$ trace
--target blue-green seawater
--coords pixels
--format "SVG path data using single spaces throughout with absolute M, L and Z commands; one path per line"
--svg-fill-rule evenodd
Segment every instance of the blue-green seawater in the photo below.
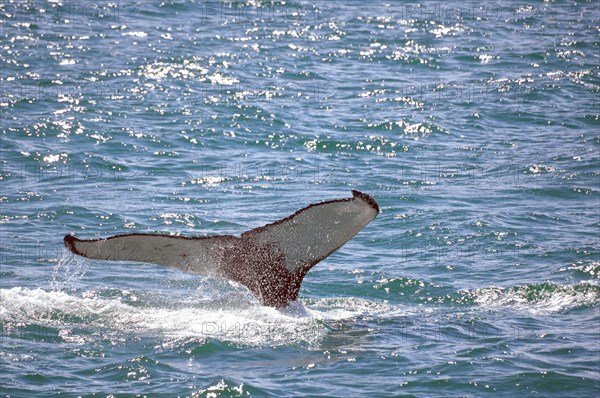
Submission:
M 317 1 L 4 1 L 0 1 L 0 395 L 14 397 L 85 396 L 221 397 L 226 396 L 283 397 L 496 396 L 597 397 L 600 393 L 600 66 L 600 7 L 598 1 L 401 2 Z M 381 214 L 344 247 L 310 271 L 300 290 L 300 305 L 283 312 L 262 306 L 242 287 L 150 264 L 92 261 L 67 255 L 61 240 L 67 233 L 86 239 L 134 232 L 191 235 L 234 234 L 280 219 L 313 202 L 349 197 L 351 188 L 371 193 L 381 206 Z

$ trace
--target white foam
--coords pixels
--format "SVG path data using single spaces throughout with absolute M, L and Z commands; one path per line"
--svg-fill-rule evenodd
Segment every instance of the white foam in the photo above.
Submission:
M 583 306 L 588 306 L 597 304 L 600 297 L 597 287 L 593 284 L 585 283 L 566 285 L 558 285 L 550 283 L 539 285 L 533 285 L 517 286 L 509 288 L 491 287 L 477 289 L 469 291 L 464 291 L 463 294 L 472 295 L 476 303 L 489 308 L 511 308 L 532 313 L 556 313 Z
M 313 300 L 309 307 L 310 313 L 313 317 L 325 321 L 340 321 L 362 317 L 393 317 L 410 314 L 414 309 L 390 305 L 385 302 L 373 301 L 355 297 L 341 297 L 337 298 L 329 298 Z
M 124 290 L 118 298 L 101 298 L 94 290 L 73 294 L 62 291 L 50 291 L 17 287 L 10 289 L 0 289 L 0 321 L 9 324 L 27 323 L 44 325 L 59 329 L 59 336 L 67 341 L 75 343 L 96 339 L 98 335 L 120 341 L 132 333 L 143 336 L 156 336 L 168 339 L 193 339 L 202 340 L 211 339 L 245 345 L 260 346 L 286 345 L 301 342 L 317 345 L 325 335 L 327 328 L 323 321 L 348 319 L 367 314 L 387 311 L 389 306 L 356 299 L 330 299 L 314 301 L 314 309 L 306 308 L 302 303 L 295 303 L 283 311 L 246 302 L 237 307 L 230 305 L 222 306 L 222 301 L 216 303 L 168 303 L 144 302 L 142 294 Z M 88 330 L 82 335 L 77 335 L 77 330 Z

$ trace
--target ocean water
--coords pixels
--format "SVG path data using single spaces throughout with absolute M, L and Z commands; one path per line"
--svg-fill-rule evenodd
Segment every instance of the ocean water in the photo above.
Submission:
M 0 15 L 0 395 L 14 397 L 82 396 L 225 397 L 233 396 L 392 397 L 486 396 L 597 397 L 600 393 L 600 7 L 597 1 L 402 2 L 316 1 L 1 1 Z M 218 279 L 201 277 L 151 264 L 93 261 L 68 255 L 61 242 L 65 233 L 88 239 L 132 232 L 192 235 L 235 234 L 279 219 L 311 203 L 350 196 L 351 188 L 367 192 L 377 199 L 382 213 L 342 249 L 318 265 L 305 278 L 297 305 L 282 311 L 261 306 L 246 289 Z

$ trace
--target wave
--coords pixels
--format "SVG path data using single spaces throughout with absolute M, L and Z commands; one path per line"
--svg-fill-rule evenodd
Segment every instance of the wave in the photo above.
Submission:
M 422 305 L 482 309 L 510 309 L 538 314 L 549 314 L 596 306 L 600 303 L 600 286 L 592 283 L 561 285 L 549 282 L 508 287 L 487 287 L 457 291 L 453 288 L 410 278 L 379 279 L 374 287 L 385 296 L 368 299 L 353 297 L 319 298 L 306 298 L 283 311 L 259 305 L 248 293 L 236 290 L 210 297 L 174 297 L 142 291 L 111 289 L 106 291 L 84 290 L 73 292 L 16 287 L 8 289 L 0 289 L 0 329 L 3 335 L 82 344 L 106 339 L 113 344 L 123 343 L 133 338 L 148 338 L 174 342 L 219 343 L 247 346 L 282 346 L 297 344 L 319 345 L 331 330 L 335 330 L 340 324 L 368 319 L 378 320 L 411 316 L 423 310 Z M 390 301 L 391 296 L 401 297 L 404 303 Z
M 78 294 L 71 294 L 64 291 L 51 291 L 17 287 L 9 289 L 0 289 L 0 324 L 6 333 L 21 325 L 37 325 L 44 330 L 44 335 L 74 343 L 84 343 L 106 337 L 116 343 L 127 340 L 132 334 L 138 337 L 157 337 L 174 340 L 217 341 L 248 346 L 277 346 L 301 343 L 312 345 L 320 342 L 329 328 L 328 322 L 346 320 L 364 315 L 390 313 L 391 307 L 387 305 L 354 298 L 340 299 L 309 300 L 310 308 L 298 303 L 283 311 L 258 305 L 239 296 L 197 301 L 193 303 L 161 302 L 151 295 L 124 290 L 119 292 L 112 288 L 109 292 L 84 291 Z
M 187 338 L 191 337 L 201 340 L 213 339 L 246 345 L 280 345 L 300 341 L 311 343 L 318 341 L 323 331 L 323 327 L 310 317 L 294 317 L 283 314 L 274 309 L 260 306 L 249 306 L 245 308 L 215 308 L 204 305 L 189 305 L 173 308 L 171 304 L 162 306 L 158 303 L 145 303 L 126 302 L 128 292 L 122 292 L 121 297 L 103 298 L 85 291 L 81 297 L 61 291 L 50 291 L 17 287 L 0 290 L 0 319 L 9 330 L 12 325 L 31 323 L 53 327 L 59 329 L 59 335 L 66 341 L 83 343 L 89 339 L 94 340 L 98 335 L 109 336 L 116 341 L 129 334 L 149 336 L 162 336 L 166 338 Z M 74 333 L 80 328 L 85 329 L 88 333 Z
M 579 308 L 597 306 L 600 301 L 600 286 L 586 282 L 575 284 L 562 285 L 547 282 L 540 284 L 532 284 L 502 288 L 498 287 L 488 287 L 462 291 L 463 297 L 477 304 L 490 308 L 504 308 L 508 307 L 535 313 L 548 313 L 563 312 Z
M 457 291 L 449 286 L 441 285 L 414 278 L 402 277 L 379 279 L 373 287 L 378 290 L 384 290 L 386 298 L 400 296 L 404 299 L 421 304 L 442 305 L 472 305 L 490 308 L 509 308 L 537 313 L 548 313 L 563 312 L 575 309 L 596 306 L 600 301 L 600 285 L 588 282 L 563 285 L 549 282 L 508 287 L 495 287 L 495 286 L 461 290 Z

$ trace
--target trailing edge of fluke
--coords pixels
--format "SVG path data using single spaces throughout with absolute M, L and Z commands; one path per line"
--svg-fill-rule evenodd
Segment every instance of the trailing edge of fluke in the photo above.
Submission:
M 64 237 L 65 246 L 75 254 L 92 259 L 119 261 L 132 261 L 158 264 L 197 274 L 226 278 L 244 285 L 258 298 L 263 305 L 280 308 L 297 299 L 302 280 L 313 266 L 333 253 L 348 241 L 378 215 L 379 209 L 376 201 L 367 194 L 352 189 L 352 198 L 327 201 L 310 205 L 281 220 L 244 232 L 238 237 L 230 235 L 199 237 L 188 237 L 152 234 L 136 234 L 118 235 L 102 239 L 82 240 L 70 235 Z

